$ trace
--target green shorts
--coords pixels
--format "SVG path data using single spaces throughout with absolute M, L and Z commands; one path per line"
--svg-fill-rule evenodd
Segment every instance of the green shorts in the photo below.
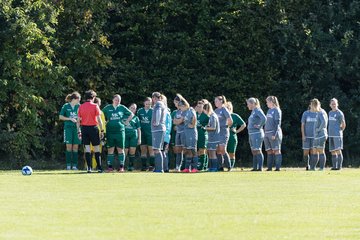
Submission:
M 207 148 L 208 138 L 208 134 L 203 132 L 198 131 L 198 138 L 197 145 L 197 149 L 205 149 Z
M 152 145 L 152 133 L 150 132 L 143 132 L 142 130 L 141 135 L 141 145 L 153 146 Z
M 64 130 L 64 143 L 67 144 L 77 144 L 77 145 L 81 144 L 81 140 L 78 137 L 77 128 L 75 127 L 65 127 Z
M 125 148 L 135 147 L 136 148 L 138 144 L 138 135 L 137 131 L 138 130 L 129 132 L 125 131 Z
M 238 139 L 236 135 L 230 134 L 227 146 L 227 152 L 230 153 L 235 153 L 236 151 L 236 150 L 238 143 Z
M 110 147 L 115 147 L 124 149 L 125 147 L 125 132 L 123 131 L 120 133 L 115 133 L 117 134 L 111 133 L 107 133 L 107 147 L 112 148 Z

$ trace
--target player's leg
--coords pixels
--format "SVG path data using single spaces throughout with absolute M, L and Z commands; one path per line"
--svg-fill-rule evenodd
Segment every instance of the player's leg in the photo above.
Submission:
M 310 150 L 311 140 L 308 138 L 304 138 L 306 139 L 302 141 L 303 157 L 303 161 L 305 162 L 306 170 L 310 170 Z
M 125 133 L 123 130 L 121 133 L 117 134 L 116 142 L 116 146 L 118 154 L 119 162 L 119 172 L 124 172 L 125 160 L 125 154 L 124 150 L 125 146 Z
M 103 172 L 102 167 L 100 155 L 100 139 L 99 130 L 96 125 L 95 127 L 93 127 L 89 128 L 89 135 L 90 141 L 92 144 L 94 148 L 94 152 L 95 158 L 97 165 L 98 172 Z
M 161 151 L 162 151 L 164 142 L 165 131 L 160 131 L 156 132 L 153 132 L 152 135 L 152 149 L 154 153 L 155 159 L 154 163 L 155 169 L 154 167 L 154 172 L 160 173 L 164 172 L 163 167 L 163 155 Z
M 272 171 L 272 168 L 274 164 L 275 158 L 274 151 L 272 150 L 270 140 L 271 142 L 271 136 L 267 135 L 264 138 L 265 151 L 267 152 L 267 171 Z

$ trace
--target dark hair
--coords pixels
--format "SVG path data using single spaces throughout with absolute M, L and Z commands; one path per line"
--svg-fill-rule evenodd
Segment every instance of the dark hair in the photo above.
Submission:
M 181 94 L 177 93 L 174 99 L 174 101 L 177 101 L 178 102 L 184 99 L 184 98 Z
M 70 102 L 74 99 L 80 99 L 81 95 L 80 97 L 80 94 L 76 91 L 72 93 L 67 95 L 65 99 L 66 102 Z
M 89 90 L 85 92 L 85 100 L 91 100 L 97 96 L 95 91 L 91 90 Z
M 158 99 L 160 99 L 161 95 L 161 93 L 159 92 L 153 92 L 152 95 L 152 97 L 154 97 Z

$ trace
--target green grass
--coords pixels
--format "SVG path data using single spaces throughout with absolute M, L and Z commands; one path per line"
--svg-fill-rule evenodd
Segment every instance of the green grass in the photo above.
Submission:
M 61 171 L 36 172 L 31 176 L 22 176 L 20 171 L 8 171 L 0 172 L 0 239 L 124 239 L 360 239 L 360 169 L 347 169 L 340 172 L 308 172 L 297 170 L 255 173 L 247 171 L 224 173 L 176 174 L 132 173 L 118 174 L 78 174 Z

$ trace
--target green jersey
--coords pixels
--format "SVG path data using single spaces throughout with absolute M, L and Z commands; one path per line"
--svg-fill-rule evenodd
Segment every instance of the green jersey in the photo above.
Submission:
M 198 114 L 200 113 L 196 113 L 197 119 L 197 129 L 199 134 L 205 134 L 208 132 L 203 128 L 207 126 L 209 121 L 209 117 L 204 113 Z
M 135 131 L 139 128 L 141 127 L 139 118 L 136 116 L 135 115 L 129 123 L 129 125 L 125 126 L 125 129 L 126 133 L 130 133 Z
M 153 109 L 151 108 L 147 110 L 143 109 L 145 108 L 140 108 L 137 113 L 137 115 L 140 121 L 141 129 L 142 131 L 151 133 L 151 125 L 152 115 Z
M 236 113 L 232 113 L 231 115 L 233 122 L 232 126 L 230 128 L 230 134 L 232 135 L 236 134 L 235 132 L 237 128 L 242 126 L 244 123 L 245 125 L 245 123 L 241 117 L 237 114 Z
M 125 127 L 124 123 L 126 120 L 131 114 L 132 113 L 128 108 L 123 105 L 118 105 L 120 106 L 115 107 L 111 104 L 109 104 L 102 110 L 105 116 L 106 122 L 107 120 L 106 127 L 106 132 L 109 133 L 118 133 L 125 130 Z
M 59 115 L 70 118 L 78 119 L 78 111 L 80 104 L 74 105 L 76 106 L 71 106 L 71 104 L 69 103 L 65 103 L 67 104 L 64 104 L 60 111 Z M 66 120 L 64 123 L 64 127 L 76 127 L 76 123 L 73 122 L 69 120 Z

